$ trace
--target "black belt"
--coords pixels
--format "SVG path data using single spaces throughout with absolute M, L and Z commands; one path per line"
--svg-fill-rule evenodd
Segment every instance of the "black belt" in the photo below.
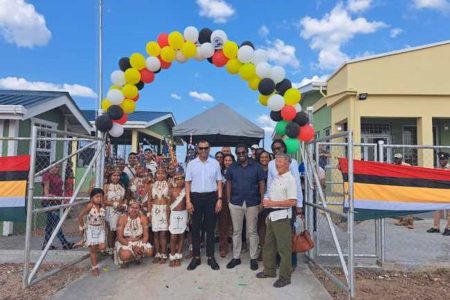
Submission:
M 205 195 L 216 194 L 217 192 L 218 191 L 214 191 L 210 192 L 205 192 L 201 193 L 197 192 L 191 192 L 191 195 Z

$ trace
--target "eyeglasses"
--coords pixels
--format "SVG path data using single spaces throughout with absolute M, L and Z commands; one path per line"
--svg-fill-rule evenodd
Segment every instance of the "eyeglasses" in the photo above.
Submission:
M 244 151 L 240 151 L 235 153 L 238 155 L 244 155 L 248 153 Z
M 209 147 L 198 147 L 199 150 L 205 151 L 209 149 Z
M 272 151 L 277 151 L 282 149 L 282 147 L 276 147 L 272 148 L 274 150 Z

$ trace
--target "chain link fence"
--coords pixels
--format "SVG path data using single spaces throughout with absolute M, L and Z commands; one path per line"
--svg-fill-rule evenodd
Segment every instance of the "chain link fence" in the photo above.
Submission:
M 81 240 L 78 228 L 78 216 L 83 207 L 89 202 L 89 189 L 95 186 L 99 167 L 96 162 L 101 162 L 104 145 L 103 140 L 99 138 L 54 130 L 40 127 L 33 127 L 31 140 L 29 146 L 31 157 L 31 163 L 28 183 L 27 216 L 25 244 L 25 261 L 23 283 L 24 287 L 35 283 L 59 271 L 63 268 L 78 262 L 88 257 L 87 249 L 74 249 L 74 245 Z M 45 274 L 38 273 L 39 269 L 42 264 L 54 262 L 63 263 L 63 267 L 51 270 Z M 30 263 L 36 261 L 32 269 Z

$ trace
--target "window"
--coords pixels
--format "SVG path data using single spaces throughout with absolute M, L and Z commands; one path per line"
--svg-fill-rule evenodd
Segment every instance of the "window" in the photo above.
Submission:
M 365 123 L 361 124 L 361 134 L 364 135 L 373 135 L 375 134 L 390 135 L 390 125 L 388 124 L 370 124 Z
M 331 135 L 331 127 L 328 127 L 324 129 L 324 136 L 326 137 Z
M 403 145 L 417 145 L 417 127 L 415 126 L 404 126 L 403 128 L 402 137 Z M 413 148 L 404 147 L 403 150 L 404 161 L 412 165 L 417 165 L 417 149 Z
M 38 127 L 37 134 L 36 155 L 36 159 L 35 172 L 38 172 L 50 165 L 51 162 L 55 160 L 56 152 L 56 146 L 55 141 L 51 141 L 51 138 L 54 137 L 54 134 L 50 132 L 39 130 L 39 128 L 52 129 L 56 129 L 58 124 L 49 121 L 37 119 L 32 119 L 32 125 Z

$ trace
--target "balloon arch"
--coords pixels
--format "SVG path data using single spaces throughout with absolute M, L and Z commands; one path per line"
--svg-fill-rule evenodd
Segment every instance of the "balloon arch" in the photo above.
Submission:
M 105 113 L 97 117 L 95 122 L 96 128 L 102 132 L 107 132 L 114 137 L 119 137 L 124 133 L 123 125 L 128 121 L 128 115 L 134 112 L 139 98 L 139 92 L 145 85 L 153 82 L 156 74 L 165 69 L 169 69 L 174 60 L 181 63 L 191 59 L 201 61 L 206 59 L 217 67 L 225 67 L 229 74 L 237 74 L 248 83 L 250 89 L 259 91 L 259 103 L 271 109 L 270 118 L 277 123 L 275 129 L 276 134 L 283 137 L 289 153 L 294 153 L 299 149 L 300 141 L 310 141 L 314 136 L 314 130 L 309 122 L 308 115 L 302 111 L 300 104 L 301 96 L 300 91 L 292 85 L 291 81 L 285 78 L 285 70 L 279 66 L 270 66 L 266 51 L 259 49 L 255 50 L 254 45 L 249 41 L 245 41 L 239 47 L 236 42 L 229 40 L 225 32 L 221 30 L 212 31 L 208 28 L 204 28 L 199 31 L 194 26 L 188 26 L 183 33 L 176 31 L 169 34 L 161 33 L 156 40 L 148 42 L 146 46 L 147 58 L 140 53 L 134 53 L 129 57 L 124 57 L 119 60 L 119 70 L 113 71 L 111 75 L 112 84 L 101 104 L 102 109 Z

